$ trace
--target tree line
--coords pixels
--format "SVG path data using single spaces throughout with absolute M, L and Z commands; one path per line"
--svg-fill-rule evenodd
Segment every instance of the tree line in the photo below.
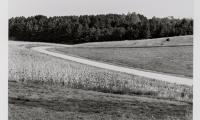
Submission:
M 154 17 L 150 19 L 140 14 L 132 13 L 126 14 L 117 14 L 95 15 L 68 16 L 63 16 L 47 17 L 42 15 L 38 15 L 29 17 L 14 17 L 9 19 L 9 39 L 17 40 L 30 41 L 51 42 L 55 43 L 74 44 L 88 42 L 113 41 L 120 40 L 131 40 L 153 38 L 165 37 L 185 35 L 189 35 L 193 34 L 193 19 L 185 19 L 187 18 L 180 19 L 172 18 L 174 17 L 158 18 Z

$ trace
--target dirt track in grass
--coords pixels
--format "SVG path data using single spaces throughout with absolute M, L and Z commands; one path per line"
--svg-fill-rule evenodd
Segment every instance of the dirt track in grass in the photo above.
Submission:
M 70 60 L 76 62 L 88 65 L 97 67 L 106 69 L 111 70 L 117 71 L 130 74 L 142 76 L 149 78 L 150 78 L 167 82 L 180 84 L 192 86 L 192 79 L 188 78 L 187 78 L 176 76 L 169 75 L 161 73 L 158 73 L 150 71 L 140 70 L 132 68 L 130 68 L 119 66 L 114 65 L 100 62 L 96 61 L 93 61 L 89 59 L 79 58 L 79 57 L 67 55 L 68 51 L 70 48 L 64 48 L 53 50 L 49 48 L 54 48 L 52 47 L 41 46 L 39 47 L 33 47 L 32 49 L 41 53 L 42 53 L 56 57 L 61 58 L 66 60 Z M 71 48 L 73 49 L 76 51 L 77 51 L 77 48 Z M 80 53 L 82 52 L 78 50 L 79 51 L 74 54 L 81 52 Z M 111 56 L 112 56 L 112 53 L 109 52 Z M 154 66 L 158 66 L 160 65 L 156 65 Z M 65 52 L 61 51 L 64 50 Z M 88 54 L 89 50 L 87 53 Z M 110 55 L 105 55 L 108 56 Z M 160 66 L 159 68 L 161 68 Z
M 193 55 L 192 51 L 193 47 L 191 46 L 175 46 L 155 47 L 150 46 L 152 47 L 133 47 L 129 48 L 127 47 L 123 48 L 119 47 L 106 48 L 102 47 L 94 48 L 90 47 L 86 48 L 66 47 L 64 48 L 58 47 L 54 50 L 67 55 L 71 55 L 84 58 L 93 60 L 101 62 L 104 62 L 120 66 L 140 69 L 171 74 L 177 75 L 179 76 L 192 77 L 193 71 L 192 57 Z

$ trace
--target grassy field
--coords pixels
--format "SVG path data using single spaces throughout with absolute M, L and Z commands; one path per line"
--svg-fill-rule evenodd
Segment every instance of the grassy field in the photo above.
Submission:
M 193 37 L 192 35 L 188 35 L 186 36 L 169 37 L 165 38 L 150 39 L 138 40 L 129 40 L 121 41 L 105 42 L 99 42 L 87 43 L 75 45 L 77 47 L 137 47 L 150 46 L 148 47 L 155 46 L 166 46 L 183 45 L 193 45 Z M 167 38 L 171 39 L 168 41 L 166 41 Z
M 148 119 L 162 119 L 166 118 L 166 120 L 175 119 L 192 119 L 192 104 L 193 94 L 192 87 L 167 83 L 146 78 L 139 76 L 130 75 L 97 68 L 77 63 L 56 58 L 35 52 L 29 49 L 25 47 L 19 47 L 15 44 L 9 44 L 9 119 L 54 119 L 100 119 Z
M 99 61 L 110 63 L 118 65 L 123 66 L 154 71 L 166 73 L 179 75 L 181 76 L 192 77 L 193 75 L 193 55 L 192 36 L 183 36 L 179 37 L 176 37 L 170 38 L 170 41 L 166 41 L 166 38 L 162 38 L 149 40 L 129 41 L 110 42 L 96 43 L 90 43 L 78 45 L 76 47 L 70 48 L 64 48 L 66 47 L 60 48 L 55 48 L 54 51 L 60 52 L 64 54 L 81 57 L 94 60 Z
M 192 120 L 192 105 L 185 103 L 180 102 L 149 98 L 133 96 L 125 95 L 121 95 L 105 93 L 91 91 L 87 91 L 79 89 L 71 89 L 66 87 L 60 86 L 50 85 L 31 84 L 9 83 L 9 120 Z

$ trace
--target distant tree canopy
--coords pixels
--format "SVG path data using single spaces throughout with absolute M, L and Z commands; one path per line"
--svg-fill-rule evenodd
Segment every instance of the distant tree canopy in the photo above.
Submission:
M 154 17 L 148 20 L 145 16 L 139 14 L 133 13 L 128 13 L 127 15 L 123 14 L 121 15 L 117 14 L 95 15 L 68 16 L 48 17 L 42 15 L 38 15 L 26 18 L 24 17 L 17 17 L 9 19 L 9 39 L 28 41 L 32 41 L 49 42 L 57 43 L 72 44 L 88 42 L 106 41 L 125 40 L 130 40 L 151 38 L 168 37 L 172 36 L 189 35 L 193 34 L 193 19 L 176 19 L 172 17 L 164 18 L 158 18 Z

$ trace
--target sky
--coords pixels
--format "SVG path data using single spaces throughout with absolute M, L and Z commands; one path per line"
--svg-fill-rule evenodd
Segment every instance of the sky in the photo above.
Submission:
M 141 14 L 142 14 L 147 17 L 150 18 L 154 16 L 159 17 L 164 17 L 173 16 L 176 18 L 193 18 L 193 0 L 9 0 L 8 3 L 9 12 L 8 14 L 9 18 L 19 16 L 25 16 L 25 17 L 37 15 L 54 16 L 78 15 L 105 14 L 111 13 L 122 14 L 126 14 L 129 12 L 135 12 Z

